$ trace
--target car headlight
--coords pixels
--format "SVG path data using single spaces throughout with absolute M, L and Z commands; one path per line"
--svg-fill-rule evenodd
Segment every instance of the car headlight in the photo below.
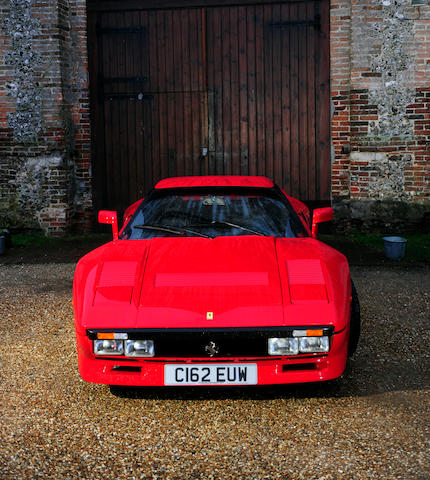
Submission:
M 125 355 L 131 357 L 154 357 L 154 344 L 153 340 L 127 340 L 125 343 Z
M 325 336 L 319 337 L 303 337 L 299 338 L 299 351 L 303 353 L 312 353 L 329 352 L 329 337 Z
M 95 340 L 93 346 L 93 350 L 95 355 L 124 355 L 124 343 L 122 340 L 108 339 L 101 339 L 99 340 Z
M 268 351 L 269 355 L 295 355 L 299 353 L 299 342 L 297 338 L 269 338 L 268 343 Z
M 330 348 L 329 336 L 302 336 L 300 337 L 292 338 L 288 337 L 284 338 L 268 338 L 268 355 L 296 355 L 300 353 L 319 353 L 328 352 Z

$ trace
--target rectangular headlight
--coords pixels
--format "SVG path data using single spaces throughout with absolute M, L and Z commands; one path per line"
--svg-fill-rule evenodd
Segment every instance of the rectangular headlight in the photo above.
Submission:
M 100 340 L 95 340 L 93 346 L 93 350 L 95 355 L 124 355 L 124 343 L 122 340 L 108 339 L 102 339 Z
M 154 344 L 153 340 L 127 340 L 125 343 L 125 355 L 131 357 L 153 357 L 155 353 L 154 352 Z
M 268 355 L 295 355 L 299 353 L 299 342 L 297 338 L 268 338 Z
M 329 336 L 320 336 L 318 337 L 303 337 L 299 338 L 299 348 L 300 352 L 305 353 L 313 353 L 328 352 L 330 347 L 329 342 Z

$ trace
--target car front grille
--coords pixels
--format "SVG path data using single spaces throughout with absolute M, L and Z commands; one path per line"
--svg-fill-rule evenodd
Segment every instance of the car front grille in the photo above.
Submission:
M 298 328 L 302 329 L 308 327 L 272 327 L 250 328 L 230 328 L 192 329 L 142 329 L 114 330 L 118 332 L 126 332 L 129 339 L 139 340 L 153 340 L 155 347 L 155 357 L 173 358 L 192 357 L 206 358 L 229 357 L 268 357 L 268 338 L 275 337 L 287 337 L 292 335 L 292 331 Z M 96 339 L 98 332 L 104 332 L 108 330 L 91 330 L 86 331 L 90 339 Z M 333 326 L 320 327 L 326 329 L 328 335 L 333 333 Z

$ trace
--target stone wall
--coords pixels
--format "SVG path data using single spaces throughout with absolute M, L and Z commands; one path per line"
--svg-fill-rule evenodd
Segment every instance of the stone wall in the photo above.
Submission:
M 0 84 L 0 227 L 11 226 L 41 229 L 48 234 L 54 235 L 66 232 L 76 222 L 81 229 L 88 223 L 91 207 L 89 118 L 86 41 L 85 0 L 62 1 L 2 0 L 0 4 L 0 75 L 3 80 Z
M 430 204 L 430 7 L 427 2 L 413 2 L 409 0 L 339 0 L 331 2 L 331 67 L 333 108 L 332 136 L 334 150 L 332 172 L 332 192 L 337 221 L 344 228 L 353 227 L 369 229 L 421 229 L 429 218 Z

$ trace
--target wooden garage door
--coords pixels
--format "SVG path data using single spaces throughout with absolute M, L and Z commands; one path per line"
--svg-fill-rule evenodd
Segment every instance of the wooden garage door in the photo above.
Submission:
M 243 5 L 209 5 L 184 8 L 151 8 L 151 2 L 105 2 L 89 1 L 89 45 L 93 138 L 93 171 L 96 207 L 121 210 L 149 190 L 155 182 L 166 176 L 209 174 L 256 174 L 270 176 L 289 193 L 308 201 L 330 200 L 330 189 L 328 1 L 305 1 Z

